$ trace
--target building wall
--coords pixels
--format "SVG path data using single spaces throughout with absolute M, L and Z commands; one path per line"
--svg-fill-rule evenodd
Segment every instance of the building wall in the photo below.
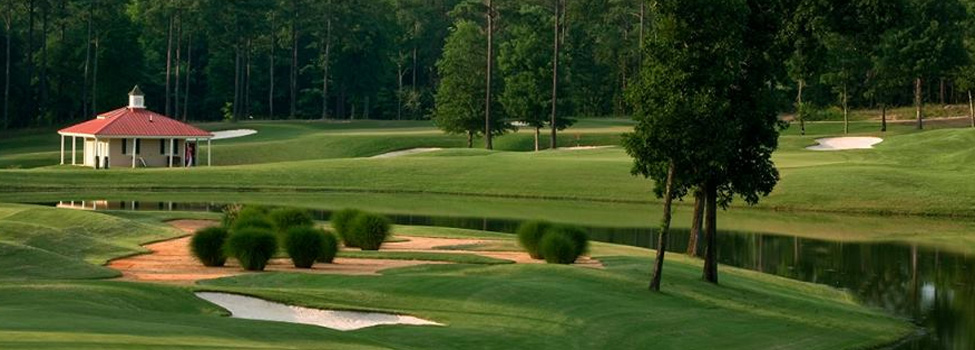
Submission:
M 170 139 L 141 139 L 141 146 L 137 155 L 136 153 L 136 167 L 143 167 L 142 161 L 149 167 L 169 167 L 169 154 L 174 154 L 171 152 L 166 152 L 170 145 Z M 126 153 L 122 154 L 122 139 L 110 139 L 110 163 L 111 167 L 132 167 L 132 154 L 135 150 L 134 139 L 127 139 Z M 176 139 L 177 142 L 175 156 L 173 163 L 174 167 L 183 167 L 183 156 L 185 153 L 186 141 L 182 139 Z M 160 152 L 160 142 L 163 142 L 163 152 Z

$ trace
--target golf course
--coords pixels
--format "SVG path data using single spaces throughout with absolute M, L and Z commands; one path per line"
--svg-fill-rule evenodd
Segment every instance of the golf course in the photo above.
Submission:
M 826 273 L 844 266 L 800 266 L 799 249 L 834 254 L 832 243 L 871 255 L 838 254 L 890 273 L 887 263 L 911 257 L 898 247 L 914 247 L 915 258 L 931 252 L 956 261 L 961 269 L 934 279 L 953 283 L 952 326 L 939 328 L 960 345 L 973 340 L 961 330 L 972 325 L 972 276 L 965 266 L 975 250 L 972 186 L 966 186 L 975 130 L 949 127 L 921 132 L 894 126 L 887 133 L 867 132 L 875 123 L 863 121 L 860 135 L 884 138 L 870 150 L 809 151 L 817 138 L 834 135 L 834 124 L 809 124 L 805 137 L 786 130 L 773 157 L 783 176 L 778 188 L 758 206 L 733 205 L 721 214 L 722 284 L 710 286 L 699 281 L 700 260 L 671 254 L 664 294 L 645 293 L 646 277 L 652 264 L 652 225 L 660 210 L 650 182 L 628 174 L 629 159 L 618 146 L 619 135 L 633 125 L 625 120 L 593 118 L 565 131 L 561 150 L 531 152 L 531 134 L 519 133 L 497 138 L 495 152 L 464 148 L 464 139 L 441 134 L 427 122 L 257 122 L 201 125 L 209 130 L 252 129 L 256 134 L 213 142 L 214 166 L 183 169 L 118 168 L 106 171 L 57 165 L 56 140 L 45 130 L 2 137 L 0 201 L 10 203 L 0 206 L 0 263 L 3 282 L 0 330 L 3 348 L 154 348 L 159 346 L 205 348 L 432 348 L 444 343 L 467 348 L 600 348 L 612 344 L 627 348 L 866 348 L 894 344 L 926 327 L 911 321 L 910 299 L 886 305 Z M 356 275 L 278 270 L 178 283 L 134 280 L 109 267 L 113 260 L 146 254 L 145 245 L 186 236 L 171 220 L 220 220 L 219 205 L 231 203 L 302 208 L 320 212 L 320 225 L 329 226 L 326 213 L 351 206 L 396 217 L 392 242 L 431 237 L 460 240 L 463 252 L 339 252 L 339 259 L 390 259 L 422 262 L 379 269 L 372 275 Z M 444 326 L 382 326 L 344 332 L 309 326 L 227 318 L 227 312 L 192 295 L 201 291 L 227 292 L 313 308 L 389 312 L 435 321 Z M 589 254 L 601 267 L 523 264 L 475 255 L 479 252 L 518 252 L 511 229 L 487 223 L 539 219 L 591 227 L 591 238 L 620 244 L 594 242 Z M 50 207 L 71 201 L 104 201 L 112 207 L 90 211 Z M 692 210 L 689 203 L 675 206 L 675 228 L 689 228 Z M 372 157 L 415 147 L 442 149 L 394 157 Z M 901 280 L 873 281 L 885 289 Z M 416 218 L 419 226 L 402 224 L 405 217 Z M 215 203 L 208 211 L 189 204 Z

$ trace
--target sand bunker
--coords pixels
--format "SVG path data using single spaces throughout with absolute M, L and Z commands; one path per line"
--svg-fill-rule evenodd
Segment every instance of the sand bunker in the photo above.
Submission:
M 818 145 L 806 147 L 807 150 L 824 151 L 833 151 L 857 149 L 872 149 L 874 145 L 881 143 L 883 139 L 875 137 L 839 137 L 835 138 L 825 138 L 817 139 Z
M 214 140 L 227 139 L 241 137 L 256 134 L 258 131 L 251 129 L 236 129 L 232 130 L 215 131 L 211 133 L 214 135 L 212 138 Z
M 370 158 L 391 158 L 409 155 L 416 154 L 432 152 L 441 150 L 443 148 L 414 148 L 405 150 L 390 152 L 373 156 Z
M 340 311 L 315 309 L 276 303 L 252 297 L 225 293 L 199 292 L 196 296 L 229 310 L 234 318 L 283 322 L 313 325 L 343 331 L 355 330 L 380 325 L 426 325 L 443 326 L 442 324 L 410 316 L 370 312 Z

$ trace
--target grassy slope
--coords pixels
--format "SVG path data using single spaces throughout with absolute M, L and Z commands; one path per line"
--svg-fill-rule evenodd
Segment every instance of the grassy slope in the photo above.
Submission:
M 644 291 L 650 251 L 598 244 L 592 248 L 595 255 L 618 255 L 604 258 L 607 270 L 545 265 L 537 266 L 507 265 L 485 266 L 466 265 L 424 266 L 391 271 L 379 277 L 317 276 L 298 274 L 266 273 L 212 281 L 204 289 L 230 290 L 303 305 L 405 312 L 447 323 L 448 327 L 379 327 L 353 332 L 340 332 L 314 327 L 223 318 L 220 310 L 191 296 L 190 289 L 128 282 L 41 280 L 30 274 L 0 276 L 0 347 L 5 349 L 34 348 L 68 349 L 153 348 L 326 348 L 333 349 L 374 348 L 420 349 L 430 348 L 539 349 L 590 348 L 646 348 L 650 346 L 689 348 L 858 348 L 890 341 L 910 329 L 905 323 L 858 306 L 842 291 L 734 269 L 724 269 L 722 286 L 711 286 L 698 281 L 699 263 L 678 257 L 668 260 L 664 294 L 654 295 Z M 5 221 L 50 223 L 52 212 L 63 221 L 58 226 L 111 227 L 115 225 L 163 227 L 152 215 L 118 218 L 104 214 L 3 204 L 0 221 Z M 91 238 L 124 246 L 135 239 L 150 240 L 157 236 L 120 234 L 115 229 L 91 232 Z M 64 258 L 80 264 L 105 258 L 98 250 L 80 249 L 81 254 Z M 414 229 L 401 232 L 435 235 L 462 235 L 467 231 Z M 10 265 L 11 256 L 0 254 L 0 265 Z M 76 242 L 78 248 L 98 244 L 93 240 Z M 34 231 L 28 231 L 13 231 L 17 236 L 30 237 Z M 494 236 L 488 233 L 475 232 L 478 237 Z

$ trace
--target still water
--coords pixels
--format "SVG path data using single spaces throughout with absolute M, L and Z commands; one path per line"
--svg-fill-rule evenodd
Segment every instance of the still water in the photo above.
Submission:
M 799 280 L 827 285 L 848 290 L 863 303 L 912 320 L 920 329 L 919 333 L 891 349 L 975 349 L 975 255 L 951 253 L 932 248 L 891 243 L 853 243 L 775 235 L 721 231 L 718 237 L 718 257 L 722 264 L 739 267 Z M 388 214 L 396 224 L 450 227 L 513 233 L 521 221 L 504 219 L 448 217 Z M 77 201 L 45 204 L 99 210 L 136 210 L 221 211 L 224 205 L 211 203 L 142 202 L 134 201 Z M 638 227 L 630 228 L 587 227 L 591 240 L 649 248 L 656 246 L 655 229 Z M 675 231 L 670 237 L 669 251 L 686 252 L 688 231 Z M 325 210 L 312 210 L 317 219 L 327 220 L 332 212 Z

